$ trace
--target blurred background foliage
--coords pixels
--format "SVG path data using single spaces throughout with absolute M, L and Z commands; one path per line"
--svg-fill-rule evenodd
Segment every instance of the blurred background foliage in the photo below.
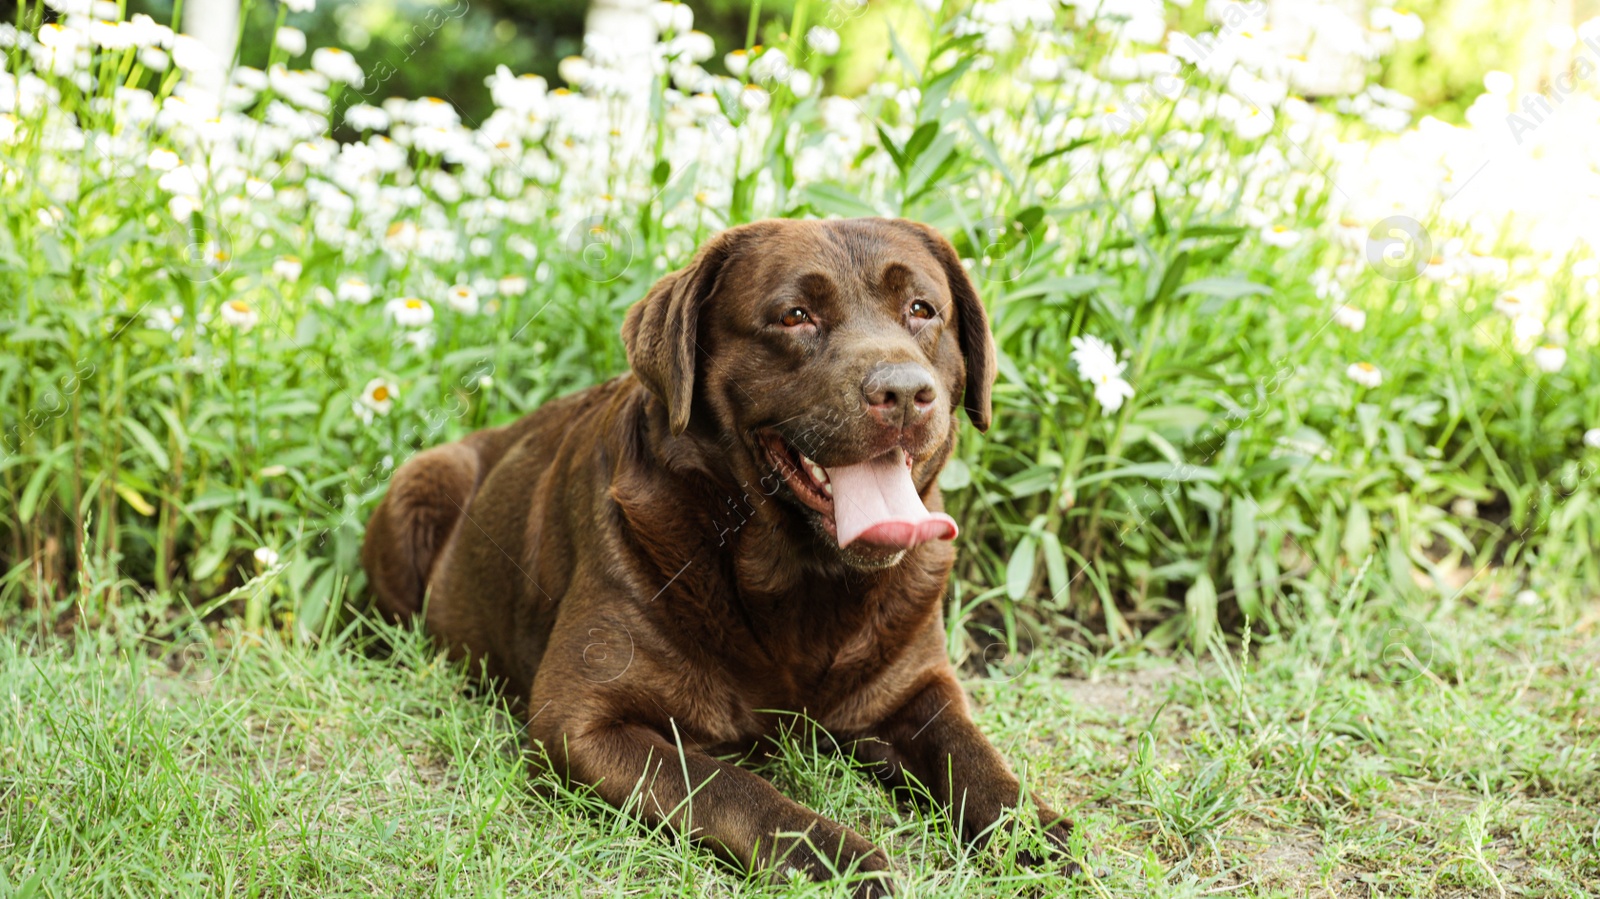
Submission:
M 308 50 L 334 45 L 353 52 L 366 72 L 385 62 L 397 71 L 372 98 L 436 96 L 452 101 L 468 125 L 481 121 L 493 110 L 483 76 L 502 63 L 517 73 L 536 73 L 557 85 L 559 60 L 580 53 L 588 4 L 577 0 L 321 0 L 312 12 L 289 14 L 287 23 L 307 33 Z M 1545 74 L 1561 70 L 1567 53 L 1582 51 L 1579 44 L 1564 52 L 1551 44 L 1563 42 L 1560 29 L 1600 15 L 1600 0 L 1415 0 L 1404 5 L 1428 22 L 1428 39 L 1403 46 L 1386 61 L 1375 82 L 1416 99 L 1419 111 L 1459 125 L 1467 107 L 1484 91 L 1482 76 L 1495 69 L 1510 71 L 1520 84 L 1538 83 Z M 865 0 L 872 14 L 854 16 L 839 28 L 847 52 L 832 62 L 824 74 L 830 94 L 864 91 L 889 53 L 888 25 L 923 17 L 917 0 Z M 795 10 L 795 0 L 687 0 L 695 15 L 695 26 L 724 48 L 744 45 L 752 11 L 759 15 L 758 40 L 778 40 Z M 259 68 L 266 62 L 277 14 L 276 2 L 253 4 L 243 28 L 241 63 Z M 126 0 L 128 15 L 144 12 L 161 22 L 172 21 L 173 0 Z M 1196 31 L 1204 20 L 1205 2 L 1194 2 L 1177 25 Z M 15 20 L 16 0 L 0 0 L 0 19 Z M 720 74 L 726 70 L 716 58 L 706 68 Z M 430 27 L 443 15 L 449 27 Z

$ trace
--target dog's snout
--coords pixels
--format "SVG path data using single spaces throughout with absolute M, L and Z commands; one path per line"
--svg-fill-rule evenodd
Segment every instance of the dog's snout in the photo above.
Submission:
M 869 371 L 862 385 L 864 399 L 870 412 L 885 424 L 903 427 L 916 423 L 930 411 L 937 396 L 935 382 L 931 373 L 921 365 L 909 362 L 897 363 L 879 363 Z

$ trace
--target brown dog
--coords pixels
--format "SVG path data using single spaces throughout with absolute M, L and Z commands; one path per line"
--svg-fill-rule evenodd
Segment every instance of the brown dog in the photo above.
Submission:
M 728 859 L 750 867 L 791 866 L 821 880 L 849 869 L 888 872 L 887 856 L 860 835 L 789 800 L 764 779 L 721 758 L 751 753 L 803 715 L 897 786 L 915 782 L 957 816 L 964 836 L 980 841 L 1020 796 L 1019 782 L 973 722 L 946 653 L 940 603 L 953 560 L 954 521 L 944 514 L 935 478 L 953 450 L 961 407 L 980 430 L 988 427 L 996 356 L 983 307 L 950 244 L 931 228 L 903 220 L 765 221 L 728 230 L 707 243 L 687 268 L 664 277 L 627 315 L 622 332 L 633 373 L 544 406 L 518 422 L 421 453 L 401 467 L 368 526 L 362 559 L 382 610 L 399 618 L 425 611 L 426 627 L 443 645 L 528 702 L 529 730 L 559 772 L 609 801 L 705 841 Z M 1063 849 L 1070 825 L 1035 801 L 1050 843 Z M 863 896 L 889 891 L 887 874 L 860 881 Z

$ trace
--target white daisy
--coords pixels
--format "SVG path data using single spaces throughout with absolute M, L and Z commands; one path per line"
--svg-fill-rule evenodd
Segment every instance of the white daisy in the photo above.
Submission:
M 254 559 L 259 563 L 262 568 L 270 568 L 278 564 L 280 558 L 279 553 L 270 547 L 263 546 L 256 549 L 252 554 Z
M 1301 234 L 1297 231 L 1293 230 L 1282 224 L 1276 224 L 1261 230 L 1261 238 L 1264 243 L 1279 248 L 1287 248 L 1295 245 L 1301 240 Z
M 278 258 L 272 265 L 272 272 L 284 281 L 292 283 L 298 280 L 303 270 L 302 262 L 298 257 L 290 255 Z
M 1383 377 L 1381 372 L 1374 364 L 1367 362 L 1352 363 L 1345 372 L 1349 378 L 1364 387 L 1375 388 L 1381 385 Z
M 1116 412 L 1126 399 L 1135 395 L 1134 388 L 1121 376 L 1127 364 L 1117 360 L 1115 351 L 1108 343 L 1090 334 L 1071 338 L 1072 351 L 1070 355 L 1081 377 L 1090 382 L 1093 387 L 1095 398 L 1105 412 Z
M 1115 352 L 1111 346 L 1100 338 L 1090 335 L 1072 337 L 1070 343 L 1073 348 L 1070 354 L 1071 359 L 1084 379 L 1093 382 L 1101 381 L 1103 376 L 1121 377 L 1127 363 L 1119 362 Z
M 431 305 L 421 299 L 414 297 L 393 298 L 386 304 L 385 311 L 399 326 L 411 328 L 420 328 L 432 323 L 434 315 Z
M 283 50 L 292 57 L 297 57 L 304 53 L 307 45 L 306 35 L 299 29 L 289 26 L 282 26 L 276 30 L 274 41 L 277 47 Z
M 1354 332 L 1359 332 L 1364 329 L 1366 321 L 1366 312 L 1347 305 L 1341 304 L 1335 310 L 1333 318 L 1336 323 Z
M 1583 437 L 1583 441 L 1588 447 L 1600 449 L 1600 427 L 1592 428 L 1586 431 Z
M 371 287 L 365 280 L 358 277 L 349 276 L 340 280 L 336 288 L 337 298 L 341 301 L 348 302 L 359 305 L 364 305 L 370 302 L 373 296 Z
M 453 309 L 461 313 L 470 315 L 477 313 L 479 306 L 479 300 L 477 292 L 470 286 L 465 284 L 456 284 L 447 289 L 445 293 L 445 301 Z
M 311 60 L 312 69 L 334 82 L 348 84 L 358 89 L 364 85 L 364 75 L 360 66 L 353 55 L 336 47 L 322 47 L 313 52 Z
M 1101 379 L 1094 384 L 1094 391 L 1095 397 L 1106 413 L 1118 411 L 1125 399 L 1132 397 L 1135 393 L 1131 385 L 1124 379 L 1107 375 L 1103 375 Z
M 679 2 L 658 2 L 652 4 L 647 10 L 659 33 L 682 33 L 692 29 L 694 18 L 693 12 L 686 4 Z
M 259 321 L 259 313 L 249 304 L 242 300 L 235 299 L 224 303 L 221 309 L 221 317 L 225 323 L 242 331 L 247 331 L 254 327 Z
M 818 25 L 810 28 L 806 34 L 806 43 L 812 50 L 825 56 L 830 56 L 838 53 L 841 47 L 841 40 L 838 32 L 826 26 Z
M 1567 360 L 1567 352 L 1565 348 L 1547 343 L 1536 347 L 1532 353 L 1535 363 L 1542 372 L 1553 373 L 1560 371 L 1564 366 Z
M 369 380 L 356 404 L 358 416 L 365 409 L 366 420 L 370 422 L 371 414 L 387 415 L 391 410 L 399 391 L 394 384 L 381 377 Z
M 151 170 L 168 173 L 182 164 L 179 156 L 171 150 L 163 149 L 155 149 L 148 156 L 146 164 Z

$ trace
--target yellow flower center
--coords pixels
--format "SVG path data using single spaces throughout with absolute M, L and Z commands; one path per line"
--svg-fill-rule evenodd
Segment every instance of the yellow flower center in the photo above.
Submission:
M 229 308 L 238 313 L 243 314 L 247 314 L 251 312 L 250 306 L 242 300 L 235 300 L 228 303 Z
M 385 402 L 389 397 L 389 392 L 386 386 L 380 385 L 375 387 L 372 393 L 372 398 L 374 402 Z
M 413 298 L 408 298 L 404 301 L 404 305 L 407 309 L 416 310 L 423 308 L 423 303 L 419 299 Z
M 1376 367 L 1372 364 L 1367 362 L 1360 362 L 1357 367 L 1362 371 L 1366 373 L 1370 373 L 1376 371 Z

